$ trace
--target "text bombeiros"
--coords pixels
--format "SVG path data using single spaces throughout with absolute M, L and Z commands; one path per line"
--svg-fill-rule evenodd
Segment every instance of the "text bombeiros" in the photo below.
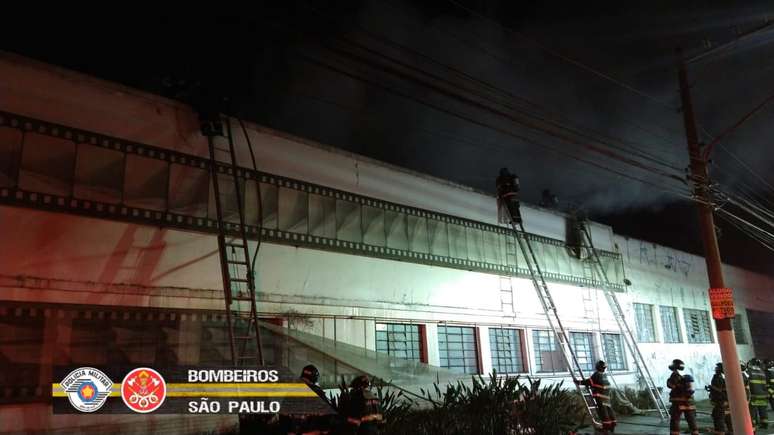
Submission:
M 188 370 L 188 382 L 193 383 L 253 383 L 278 382 L 279 375 L 277 370 L 241 369 L 210 369 L 208 370 Z

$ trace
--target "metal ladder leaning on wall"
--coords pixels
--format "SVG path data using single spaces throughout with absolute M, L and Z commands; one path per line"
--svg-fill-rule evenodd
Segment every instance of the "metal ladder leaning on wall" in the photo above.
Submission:
M 576 355 L 569 340 L 569 335 L 562 323 L 555 304 L 547 285 L 533 249 L 524 229 L 523 223 L 519 220 L 517 224 L 512 217 L 509 222 L 513 230 L 512 236 L 515 240 L 525 260 L 534 287 L 542 305 L 552 331 L 555 337 L 573 381 L 586 379 Z M 592 395 L 591 389 L 587 386 L 576 384 L 576 388 L 583 398 L 584 405 L 593 425 L 598 428 L 602 426 L 598 419 L 595 411 L 596 405 Z
M 629 351 L 633 357 L 639 377 L 645 384 L 651 398 L 663 421 L 669 418 L 669 411 L 655 383 L 629 326 L 625 318 L 624 313 L 613 290 L 601 259 L 593 245 L 591 235 L 587 225 L 582 221 L 577 221 L 581 235 L 582 245 L 589 253 L 588 259 L 594 268 L 593 272 L 599 276 L 603 292 Z
M 225 161 L 227 170 L 217 169 L 215 164 L 210 164 L 210 177 L 213 185 L 218 231 L 217 239 L 224 293 L 229 342 L 232 362 L 236 366 L 263 365 L 263 355 L 258 320 L 254 277 L 245 229 L 245 220 L 243 199 L 242 195 L 243 191 L 239 178 L 233 137 L 229 118 L 225 118 L 225 133 L 223 126 L 223 120 L 220 115 L 212 115 L 202 120 L 202 133 L 207 137 L 210 160 L 214 163 L 219 152 Z M 227 188 L 233 189 L 238 218 L 238 226 L 225 220 L 225 193 Z M 225 138 L 225 147 L 217 141 L 218 136 Z

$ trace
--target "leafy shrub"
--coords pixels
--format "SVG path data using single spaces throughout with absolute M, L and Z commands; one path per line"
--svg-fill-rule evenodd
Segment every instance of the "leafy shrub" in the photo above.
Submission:
M 377 394 L 382 400 L 383 412 L 386 422 L 382 427 L 382 434 L 434 435 L 439 434 L 459 435 L 478 434 L 486 435 L 517 434 L 556 434 L 567 433 L 576 429 L 584 422 L 585 411 L 582 405 L 582 399 L 574 392 L 563 389 L 562 383 L 541 387 L 540 381 L 527 378 L 527 384 L 521 383 L 519 377 L 499 377 L 493 372 L 486 380 L 481 376 L 473 376 L 469 385 L 461 381 L 447 384 L 443 390 L 436 382 L 430 390 L 422 390 L 423 401 L 412 399 L 401 392 L 395 393 L 388 390 L 386 386 L 377 384 Z

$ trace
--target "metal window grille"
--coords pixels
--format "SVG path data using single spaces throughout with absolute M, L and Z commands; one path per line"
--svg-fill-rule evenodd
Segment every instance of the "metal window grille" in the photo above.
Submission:
M 708 312 L 703 310 L 688 309 L 684 309 L 684 313 L 687 337 L 689 343 L 712 343 L 713 341 L 711 330 L 711 326 Z
M 438 326 L 438 333 L 440 360 L 441 367 L 447 368 L 454 372 L 470 374 L 475 374 L 479 372 L 478 361 L 478 351 L 475 333 L 475 328 L 471 327 L 447 326 Z
M 553 332 L 545 330 L 533 330 L 532 333 L 536 372 L 549 373 L 563 372 L 567 370 L 561 351 L 558 346 Z
M 570 332 L 570 341 L 578 363 L 581 369 L 590 372 L 594 371 L 595 359 L 593 341 L 593 337 L 592 333 Z
M 421 361 L 422 346 L 419 325 L 401 324 L 394 324 L 376 323 L 376 351 L 386 353 L 394 357 L 411 360 Z
M 499 373 L 524 373 L 524 368 L 522 350 L 521 330 L 516 329 L 494 328 L 490 328 L 489 331 L 490 344 L 493 368 Z
M 624 350 L 622 342 L 622 338 L 620 334 L 611 334 L 603 333 L 601 337 L 602 341 L 604 356 L 606 362 L 610 370 L 626 370 L 627 366 Z
M 634 305 L 637 341 L 642 342 L 656 342 L 653 317 L 653 306 L 649 304 L 634 303 Z
M 747 341 L 747 336 L 744 331 L 743 324 L 744 320 L 741 314 L 736 314 L 733 320 L 733 328 L 735 336 L 736 342 L 738 344 L 749 344 L 748 339 Z
M 677 313 L 677 308 L 669 306 L 660 306 L 659 308 L 664 340 L 665 343 L 678 343 L 682 342 L 680 334 Z

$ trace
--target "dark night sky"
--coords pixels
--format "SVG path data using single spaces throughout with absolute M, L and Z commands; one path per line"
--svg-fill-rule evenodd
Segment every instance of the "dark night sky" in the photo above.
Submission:
M 588 6 L 588 2 L 546 2 L 526 7 L 508 0 L 433 0 L 418 2 L 395 0 L 330 1 L 296 0 L 266 2 L 252 10 L 211 11 L 210 15 L 133 15 L 115 11 L 109 19 L 67 20 L 60 16 L 17 20 L 3 30 L 4 49 L 188 102 L 191 94 L 230 97 L 224 111 L 304 137 L 491 192 L 498 167 L 508 166 L 519 175 L 526 200 L 535 204 L 546 187 L 559 196 L 561 208 L 571 203 L 583 205 L 595 219 L 612 225 L 617 232 L 697 253 L 701 252 L 693 204 L 655 188 L 572 159 L 576 157 L 675 190 L 687 191 L 686 185 L 590 152 L 579 143 L 571 143 L 494 113 L 489 108 L 507 106 L 572 127 L 616 147 L 627 157 L 643 152 L 660 161 L 658 168 L 680 175 L 688 160 L 678 102 L 675 48 L 683 47 L 689 55 L 703 51 L 705 39 L 717 45 L 734 39 L 736 30 L 745 31 L 761 25 L 774 10 L 770 3 L 745 2 L 746 6 L 734 6 L 734 2 L 656 1 L 643 6 Z M 774 92 L 774 30 L 742 41 L 736 47 L 690 68 L 697 119 L 706 130 L 717 135 Z M 772 103 L 722 142 L 735 156 L 716 150 L 711 175 L 723 190 L 757 196 L 763 203 L 774 199 L 774 191 L 741 166 L 736 157 L 773 186 L 771 142 Z M 774 255 L 721 220 L 721 248 L 725 261 L 769 272 Z M 440 86 L 438 76 L 455 84 L 452 97 Z M 587 66 L 637 90 L 631 90 L 588 70 Z M 468 103 L 453 96 L 467 91 L 467 97 L 484 106 Z M 169 78 L 187 83 L 170 90 Z M 192 92 L 189 83 L 201 84 Z

